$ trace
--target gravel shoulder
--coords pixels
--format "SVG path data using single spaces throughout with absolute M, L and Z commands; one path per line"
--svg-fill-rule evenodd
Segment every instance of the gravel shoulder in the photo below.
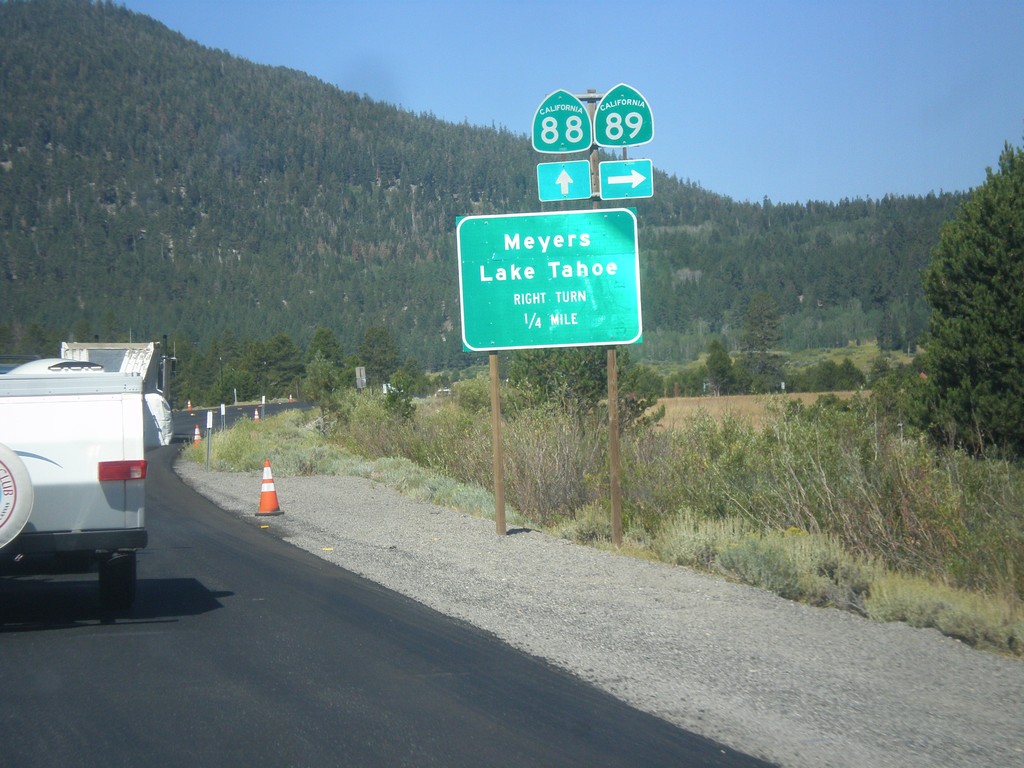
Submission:
M 644 711 L 758 757 L 792 768 L 822 768 L 1024 766 L 1024 662 L 976 651 L 933 630 L 920 630 L 901 624 L 880 624 L 837 610 L 812 608 L 690 570 L 586 548 L 530 530 L 497 537 L 493 522 L 411 499 L 362 477 L 274 477 L 283 515 L 257 519 L 261 474 L 215 472 L 179 458 L 175 470 L 191 486 L 224 509 L 270 529 L 294 545 L 444 613 L 489 631 L 510 645 L 558 665 Z

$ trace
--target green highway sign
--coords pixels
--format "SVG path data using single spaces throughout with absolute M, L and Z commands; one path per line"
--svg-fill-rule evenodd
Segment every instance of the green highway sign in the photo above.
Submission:
M 593 129 L 587 108 L 576 96 L 564 90 L 558 90 L 547 96 L 538 108 L 534 118 L 532 134 L 533 149 L 543 153 L 569 153 L 590 150 L 593 143 Z
M 556 163 L 540 163 L 537 167 L 539 198 L 541 202 L 566 200 L 589 199 L 592 193 L 590 162 L 586 160 Z
M 598 103 L 594 118 L 595 141 L 598 145 L 604 147 L 621 147 L 643 145 L 653 140 L 653 116 L 648 102 L 637 90 L 626 84 L 619 84 L 606 93 Z
M 618 161 L 605 161 L 599 163 L 600 197 L 604 200 L 646 198 L 653 196 L 653 168 L 652 161 L 648 159 Z
M 486 216 L 468 216 L 458 220 L 457 231 L 461 317 L 464 348 L 471 351 L 627 344 L 638 342 L 642 336 L 637 218 L 630 209 L 603 209 L 554 213 L 527 213 Z

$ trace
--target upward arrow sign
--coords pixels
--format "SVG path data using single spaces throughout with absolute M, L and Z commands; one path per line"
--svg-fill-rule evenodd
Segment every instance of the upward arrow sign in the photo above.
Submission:
M 561 172 L 556 179 L 556 185 L 560 187 L 562 195 L 568 195 L 569 191 L 569 187 L 573 182 L 571 175 L 563 168 Z
M 537 165 L 537 171 L 539 198 L 542 202 L 590 198 L 592 191 L 590 164 L 589 160 L 582 160 L 557 163 L 542 163 Z

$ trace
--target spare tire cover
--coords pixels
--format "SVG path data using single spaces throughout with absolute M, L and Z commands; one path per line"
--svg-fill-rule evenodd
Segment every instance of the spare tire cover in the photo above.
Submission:
M 34 499 L 34 494 L 30 476 L 20 457 L 5 445 L 0 444 L 0 547 L 7 545 L 21 532 L 28 520 L 32 510 Z

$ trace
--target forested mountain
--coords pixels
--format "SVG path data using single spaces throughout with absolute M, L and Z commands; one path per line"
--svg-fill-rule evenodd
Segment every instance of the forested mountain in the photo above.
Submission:
M 9 0 L 0 3 L 0 352 L 22 350 L 44 328 L 64 337 L 155 338 L 165 334 L 203 346 L 228 331 L 241 338 L 267 338 L 282 331 L 304 347 L 319 324 L 333 329 L 348 353 L 372 325 L 390 329 L 403 352 L 430 369 L 459 367 L 474 359 L 461 349 L 454 231 L 457 216 L 558 209 L 563 205 L 537 203 L 536 165 L 541 159 L 525 134 L 443 121 L 364 98 L 290 69 L 262 66 L 198 45 L 149 18 L 110 3 L 77 0 Z M 739 203 L 683 180 L 658 173 L 654 198 L 638 201 L 645 336 L 637 358 L 682 360 L 699 354 L 713 334 L 735 343 L 751 295 L 767 290 L 781 309 L 784 347 L 826 346 L 879 336 L 892 348 L 918 337 L 927 319 L 920 278 L 943 221 L 951 217 L 962 196 L 951 194 L 789 205 Z

